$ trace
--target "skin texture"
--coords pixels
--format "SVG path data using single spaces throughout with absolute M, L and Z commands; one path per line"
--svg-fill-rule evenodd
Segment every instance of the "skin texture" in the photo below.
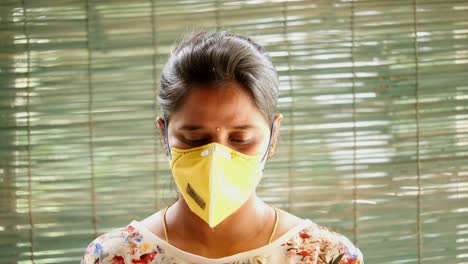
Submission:
M 219 143 L 246 154 L 263 154 L 267 150 L 270 136 L 270 125 L 258 110 L 252 98 L 246 89 L 236 82 L 231 82 L 218 87 L 193 87 L 187 94 L 179 109 L 171 115 L 168 124 L 168 139 L 170 147 L 182 149 L 192 148 L 214 142 Z M 244 205 L 214 228 L 210 228 L 204 221 L 191 212 L 183 197 L 179 195 L 178 201 L 169 208 L 166 217 L 170 244 L 184 251 L 210 258 L 220 258 L 267 245 L 275 220 L 275 213 L 273 209 L 262 201 L 254 194 Z M 300 219 L 290 214 L 280 210 L 280 220 L 276 234 L 274 238 L 277 238 L 291 228 L 299 223 Z M 162 219 L 162 210 L 142 221 L 149 229 L 159 237 L 164 239 L 164 235 Z M 274 154 L 282 115 L 275 115 L 274 120 L 275 125 L 268 154 L 268 159 Z M 163 136 L 164 134 L 164 120 L 158 117 L 157 121 Z

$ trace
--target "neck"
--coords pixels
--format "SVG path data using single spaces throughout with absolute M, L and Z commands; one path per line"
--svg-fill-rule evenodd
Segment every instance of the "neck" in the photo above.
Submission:
M 268 235 L 272 232 L 269 227 L 274 220 L 274 210 L 253 194 L 239 209 L 212 229 L 200 218 L 192 212 L 185 201 L 182 197 L 168 210 L 166 217 L 169 241 L 179 238 L 183 238 L 184 240 L 195 241 L 196 243 L 211 249 L 221 246 L 220 241 L 231 246 L 237 243 L 251 239 L 256 239 L 266 237 L 268 241 Z

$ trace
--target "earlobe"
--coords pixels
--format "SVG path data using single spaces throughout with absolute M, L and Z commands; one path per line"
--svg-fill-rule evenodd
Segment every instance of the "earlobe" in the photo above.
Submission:
M 271 141 L 268 155 L 268 159 L 272 157 L 275 153 L 275 149 L 276 147 L 277 141 L 279 134 L 279 129 L 282 118 L 283 117 L 282 114 L 275 114 L 274 121 L 274 128 L 272 132 L 272 137 Z
M 272 145 L 270 148 L 268 155 L 268 157 L 266 158 L 270 159 L 275 153 L 275 146 Z
M 167 129 L 167 127 L 165 123 L 166 121 L 162 118 L 158 116 L 156 119 L 156 121 L 158 124 L 161 136 L 163 140 L 165 151 L 165 152 L 168 157 L 167 141 L 166 136 L 165 132 L 166 133 L 165 129 Z
M 164 140 L 165 140 L 165 120 L 162 118 L 158 116 L 156 119 L 156 121 L 158 125 L 160 132 L 160 133 Z

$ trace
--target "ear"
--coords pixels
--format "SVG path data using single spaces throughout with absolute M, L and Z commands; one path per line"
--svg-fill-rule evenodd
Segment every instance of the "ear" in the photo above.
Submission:
M 166 141 L 165 132 L 166 134 L 165 129 L 167 129 L 167 124 L 165 124 L 166 121 L 162 118 L 158 116 L 156 119 L 156 121 L 158 124 L 160 131 L 162 139 L 163 139 L 165 151 L 166 155 L 168 155 L 167 143 Z
M 279 134 L 279 128 L 283 117 L 282 114 L 275 114 L 273 122 L 274 124 L 274 128 L 273 128 L 271 141 L 268 155 L 268 159 L 270 158 L 274 155 L 277 142 Z

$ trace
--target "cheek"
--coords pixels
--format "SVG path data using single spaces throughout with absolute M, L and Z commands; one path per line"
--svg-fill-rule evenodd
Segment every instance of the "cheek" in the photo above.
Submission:
M 270 133 L 269 130 L 267 134 L 266 132 L 261 148 L 262 154 L 266 153 L 269 147 L 270 141 Z

